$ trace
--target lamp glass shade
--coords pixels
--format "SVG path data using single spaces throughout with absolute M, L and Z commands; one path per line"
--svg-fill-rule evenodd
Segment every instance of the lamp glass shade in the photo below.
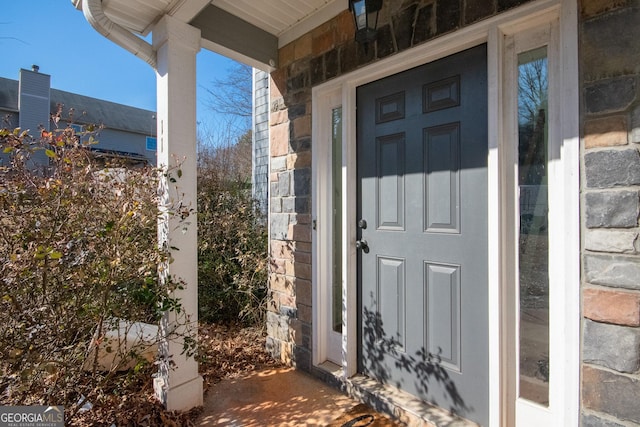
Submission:
M 367 28 L 367 20 L 368 16 L 366 8 L 366 0 L 358 0 L 353 2 L 353 10 L 356 26 L 356 30 L 359 31 Z
M 355 38 L 359 43 L 368 43 L 376 39 L 378 15 L 382 5 L 382 0 L 349 0 L 350 8 L 353 14 L 356 31 Z

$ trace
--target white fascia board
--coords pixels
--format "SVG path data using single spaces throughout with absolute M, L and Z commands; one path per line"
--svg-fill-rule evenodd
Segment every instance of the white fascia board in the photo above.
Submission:
M 201 48 L 217 53 L 233 60 L 261 70 L 270 73 L 276 69 L 273 64 L 267 64 L 250 57 L 242 54 L 236 51 L 206 39 L 202 37 L 201 42 Z

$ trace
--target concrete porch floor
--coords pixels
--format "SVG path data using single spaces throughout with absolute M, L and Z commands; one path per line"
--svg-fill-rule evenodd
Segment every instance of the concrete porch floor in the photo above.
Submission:
M 213 386 L 205 397 L 203 412 L 196 422 L 196 426 L 214 426 L 221 425 L 233 427 L 264 426 L 311 426 L 350 427 L 362 426 L 377 427 L 393 427 L 402 425 L 360 403 L 308 374 L 292 368 L 280 368 L 254 372 L 239 378 L 225 380 Z

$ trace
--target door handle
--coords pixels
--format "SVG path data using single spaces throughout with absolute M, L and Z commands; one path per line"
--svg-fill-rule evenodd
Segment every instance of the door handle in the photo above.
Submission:
M 368 244 L 366 240 L 357 240 L 356 243 L 356 248 L 361 250 L 365 253 L 369 253 L 369 249 L 370 251 Z

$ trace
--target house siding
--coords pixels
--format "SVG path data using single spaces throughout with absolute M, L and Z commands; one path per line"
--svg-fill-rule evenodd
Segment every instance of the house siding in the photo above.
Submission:
M 638 225 L 640 210 L 640 64 L 640 0 L 577 0 L 579 12 L 579 66 L 581 153 L 581 254 L 581 304 L 582 308 L 581 391 L 581 424 L 585 426 L 640 425 L 640 370 L 640 229 Z M 311 137 L 311 88 L 316 85 L 444 34 L 526 3 L 518 0 L 417 0 L 411 1 L 387 0 L 381 10 L 378 39 L 366 51 L 354 41 L 352 16 L 347 10 L 279 50 L 279 69 L 271 73 L 270 92 L 270 247 L 271 265 L 267 347 L 273 355 L 292 365 L 312 372 L 311 229 L 311 150 L 314 143 Z
M 619 1 L 583 0 L 580 4 L 580 76 L 581 80 L 582 172 L 582 303 L 583 324 L 582 373 L 582 425 L 587 426 L 615 426 L 640 424 L 640 408 L 637 399 L 640 394 L 640 254 L 638 219 L 640 208 L 640 156 L 638 151 L 640 140 L 640 28 L 640 1 Z
M 268 202 L 269 154 L 269 74 L 258 69 L 254 69 L 253 78 L 253 110 L 253 118 L 254 116 L 253 130 L 252 171 L 253 169 L 252 182 L 252 190 L 253 198 L 259 202 L 260 208 L 266 217 Z

